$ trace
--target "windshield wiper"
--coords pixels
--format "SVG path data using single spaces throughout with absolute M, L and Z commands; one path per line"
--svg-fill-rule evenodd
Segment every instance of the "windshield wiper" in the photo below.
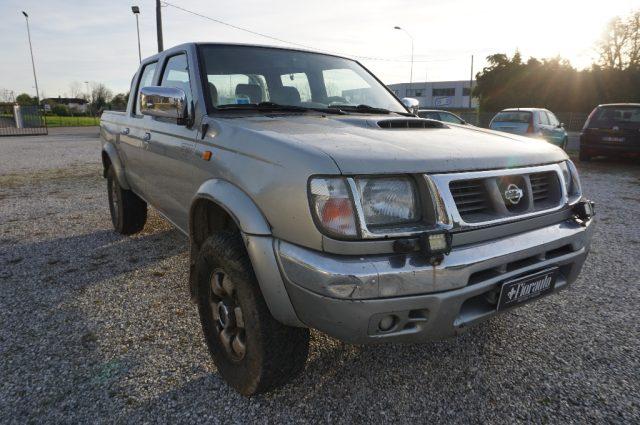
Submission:
M 310 111 L 325 112 L 337 114 L 341 114 L 344 112 L 337 110 L 327 110 L 323 108 L 313 108 L 294 105 L 286 105 L 268 101 L 263 101 L 265 102 L 241 104 L 229 104 L 217 106 L 217 109 L 249 110 L 268 111 L 279 111 L 302 112 Z
M 304 111 L 308 109 L 306 108 L 293 105 L 283 105 L 272 102 L 261 102 L 259 103 L 230 104 L 220 105 L 216 107 L 219 109 L 245 109 L 268 110 L 279 110 L 300 111 Z

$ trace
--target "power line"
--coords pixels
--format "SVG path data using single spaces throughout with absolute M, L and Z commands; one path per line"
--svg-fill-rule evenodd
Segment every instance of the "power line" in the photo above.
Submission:
M 161 1 L 165 6 L 169 6 L 187 13 L 234 29 L 279 42 L 296 46 L 311 50 L 333 54 L 341 56 L 347 56 L 363 60 L 394 62 L 410 62 L 410 60 L 365 56 L 339 53 L 317 48 L 312 46 L 291 41 L 252 30 L 217 19 L 185 8 L 165 1 Z M 449 58 L 445 59 L 415 60 L 416 63 L 424 63 L 443 62 L 447 61 L 458 60 L 458 58 Z

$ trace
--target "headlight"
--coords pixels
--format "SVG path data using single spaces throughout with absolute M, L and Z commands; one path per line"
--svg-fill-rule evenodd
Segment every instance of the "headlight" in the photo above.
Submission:
M 354 238 L 359 236 L 365 238 L 375 238 L 378 234 L 375 229 L 410 227 L 420 221 L 421 217 L 418 198 L 418 193 L 414 181 L 405 177 L 318 177 L 310 180 L 309 186 L 311 209 L 316 223 L 324 233 L 341 238 Z
M 356 222 L 351 197 L 344 178 L 315 178 L 310 181 L 310 187 L 311 207 L 317 223 L 329 234 L 340 237 L 353 237 L 357 236 Z
M 576 202 L 582 197 L 582 191 L 579 176 L 577 169 L 574 164 L 570 159 L 560 164 L 569 201 L 570 205 Z
M 417 203 L 417 192 L 414 184 L 410 179 L 397 177 L 385 178 L 356 178 L 355 181 L 362 208 L 363 217 L 367 227 L 387 227 L 415 222 L 420 219 Z

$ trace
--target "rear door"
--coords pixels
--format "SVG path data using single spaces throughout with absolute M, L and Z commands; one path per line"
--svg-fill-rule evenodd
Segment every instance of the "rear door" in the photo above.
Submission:
M 146 196 L 143 181 L 143 157 L 142 152 L 144 148 L 143 137 L 145 128 L 151 120 L 151 117 L 143 116 L 140 111 L 139 90 L 143 87 L 152 85 L 156 74 L 157 62 L 151 62 L 142 66 L 141 70 L 136 76 L 132 85 L 130 105 L 128 113 L 121 130 L 119 148 L 124 165 L 127 181 L 136 193 L 145 198 Z
M 566 134 L 565 129 L 561 126 L 559 121 L 555 115 L 551 111 L 546 111 L 549 120 L 550 126 L 550 132 L 553 143 L 557 145 L 561 146 L 564 141 Z
M 191 125 L 178 124 L 175 119 L 153 117 L 148 121 L 143 136 L 144 153 L 143 176 L 145 193 L 149 195 L 149 202 L 172 222 L 184 231 L 188 231 L 188 212 L 191 201 L 197 189 L 192 168 L 195 157 L 195 140 L 199 133 L 195 124 Z M 190 112 L 193 116 L 193 89 L 197 80 L 191 72 L 190 61 L 187 52 L 182 51 L 168 55 L 163 62 L 158 86 L 180 88 L 185 92 Z
M 553 141 L 553 131 L 552 131 L 548 116 L 547 117 L 546 111 L 542 110 L 536 110 L 537 120 L 537 126 L 544 139 L 548 141 Z

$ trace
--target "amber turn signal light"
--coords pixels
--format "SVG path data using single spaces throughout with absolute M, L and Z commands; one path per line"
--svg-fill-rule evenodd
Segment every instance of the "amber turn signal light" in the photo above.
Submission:
M 206 160 L 204 161 L 208 161 L 210 160 L 212 156 L 212 152 L 210 151 L 204 151 L 202 154 L 202 159 Z

